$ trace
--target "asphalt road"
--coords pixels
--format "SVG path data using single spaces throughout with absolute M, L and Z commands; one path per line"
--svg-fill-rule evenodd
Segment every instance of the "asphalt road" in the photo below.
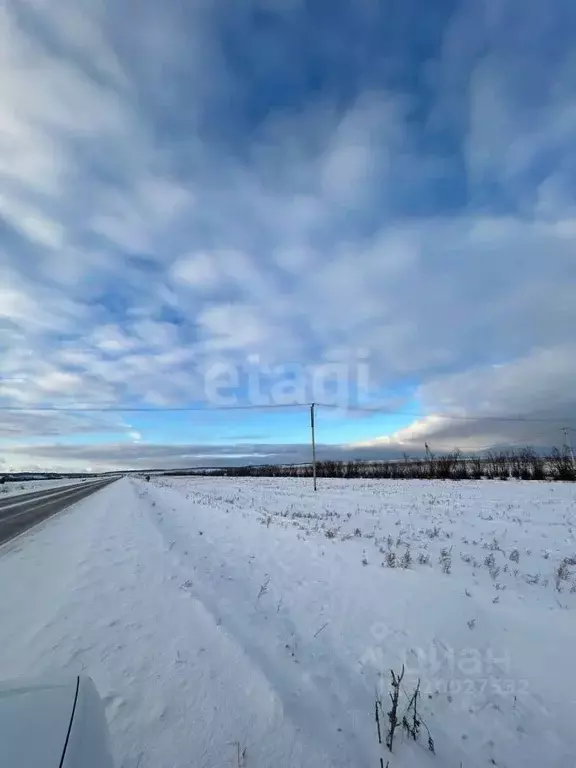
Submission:
M 82 500 L 115 481 L 107 478 L 63 487 L 7 497 L 0 500 L 0 545 L 17 535 L 75 503 Z

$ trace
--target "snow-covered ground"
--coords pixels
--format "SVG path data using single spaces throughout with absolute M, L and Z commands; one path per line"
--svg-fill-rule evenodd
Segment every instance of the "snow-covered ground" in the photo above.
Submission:
M 576 594 L 571 591 L 576 573 L 576 486 L 517 482 L 322 481 L 315 496 L 307 480 L 190 478 L 146 482 L 124 479 L 0 549 L 0 603 L 0 678 L 83 670 L 92 676 L 105 700 L 117 762 L 123 768 L 350 766 L 378 768 L 380 758 L 392 768 L 507 766 L 573 766 L 576 760 Z M 407 695 L 421 677 L 421 714 L 433 737 L 436 754 L 429 753 L 426 732 L 416 744 L 398 731 L 392 756 L 378 743 L 374 713 L 376 695 L 383 698 L 383 739 L 391 668 L 398 672 L 404 663 Z
M 19 495 L 38 491 L 54 489 L 65 486 L 70 486 L 88 481 L 86 480 L 65 478 L 63 479 L 24 481 L 8 482 L 0 485 L 0 499 L 14 495 Z

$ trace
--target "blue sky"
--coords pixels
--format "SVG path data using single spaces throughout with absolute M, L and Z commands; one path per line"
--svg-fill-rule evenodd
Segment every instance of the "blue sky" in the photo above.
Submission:
M 0 442 L 4 467 L 182 466 L 230 451 L 276 458 L 306 458 L 307 418 L 305 410 L 214 412 L 213 381 L 232 381 L 235 405 L 258 405 L 247 374 L 258 375 L 263 402 L 283 404 L 278 388 L 299 381 L 294 403 L 335 399 L 329 376 L 347 380 L 336 414 L 324 408 L 319 415 L 319 438 L 345 456 L 364 450 L 399 453 L 421 449 L 423 443 L 464 450 L 522 440 L 547 445 L 558 441 L 562 423 L 575 425 L 576 149 L 575 72 L 576 6 L 568 0 L 504 0 L 305 2 L 298 0 L 94 1 L 0 0 L 0 407 L 21 409 L 2 411 Z M 85 413 L 32 411 L 39 406 L 87 408 Z M 359 358 L 369 364 L 369 386 L 356 378 Z M 517 424 L 472 418 L 512 416 L 536 420 Z M 369 415 L 353 409 L 377 402 L 384 412 Z M 187 406 L 199 409 L 187 414 L 160 410 Z M 131 412 L 130 408 L 158 408 L 154 413 Z

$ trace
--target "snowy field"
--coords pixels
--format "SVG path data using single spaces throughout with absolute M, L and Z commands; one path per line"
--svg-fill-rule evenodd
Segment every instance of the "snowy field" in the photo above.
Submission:
M 54 489 L 65 486 L 70 486 L 87 481 L 76 479 L 65 478 L 63 479 L 24 481 L 8 482 L 0 485 L 0 499 L 10 496 L 30 493 L 38 491 Z
M 271 768 L 339 766 L 379 767 L 381 758 L 393 768 L 502 766 L 508 768 L 576 765 L 576 485 L 519 482 L 321 481 L 316 496 L 307 480 L 187 478 L 146 482 L 124 479 L 0 549 L 0 678 L 84 671 L 92 676 L 105 700 L 117 765 L 123 768 Z M 421 682 L 420 714 L 434 740 L 435 754 L 429 751 L 425 726 L 417 743 L 398 729 L 392 754 L 379 745 L 374 714 L 376 697 L 383 698 L 382 738 L 386 735 L 390 672 L 405 665 L 399 712 L 400 717 L 419 678 Z

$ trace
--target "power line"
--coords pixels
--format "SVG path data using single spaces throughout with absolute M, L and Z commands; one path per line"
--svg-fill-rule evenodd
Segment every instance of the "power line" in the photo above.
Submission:
M 114 406 L 110 407 L 96 406 L 79 407 L 55 406 L 28 407 L 20 406 L 0 406 L 0 412 L 13 412 L 36 413 L 48 412 L 77 413 L 166 413 L 189 412 L 213 412 L 259 410 L 276 410 L 294 408 L 309 408 L 311 404 L 278 404 L 256 405 L 220 406 L 207 407 L 199 406 L 165 407 L 144 407 Z
M 384 408 L 374 408 L 355 406 L 347 410 L 352 413 L 356 412 L 369 413 L 379 413 L 392 416 L 403 415 L 423 419 L 432 416 L 448 420 L 475 421 L 486 421 L 520 423 L 539 423 L 550 424 L 554 423 L 563 424 L 567 421 L 576 421 L 576 416 L 571 417 L 567 416 L 554 418 L 507 417 L 476 415 L 470 415 L 466 416 L 440 413 L 434 413 L 424 414 L 416 412 L 404 411 L 394 411 Z M 317 407 L 325 408 L 338 409 L 342 406 L 331 404 L 322 404 L 316 403 Z
M 0 405 L 0 412 L 30 413 L 162 413 L 211 412 L 304 409 L 310 408 L 313 403 L 297 403 L 277 404 L 252 404 L 225 406 L 179 406 L 175 407 L 165 406 L 151 407 L 131 406 L 16 406 Z M 389 416 L 407 416 L 422 419 L 432 416 L 449 421 L 479 422 L 518 423 L 564 424 L 571 421 L 576 423 L 576 416 L 572 417 L 546 418 L 491 416 L 483 415 L 461 415 L 441 413 L 434 413 L 424 414 L 417 412 L 400 410 L 395 412 L 386 408 L 355 406 L 346 409 L 348 413 L 362 413 L 381 414 Z M 335 410 L 342 409 L 341 405 L 334 404 L 316 403 L 316 407 Z M 569 426 L 565 428 L 575 432 L 575 428 Z
M 499 448 L 503 449 L 520 445 L 526 446 L 527 440 L 537 440 L 543 437 L 548 437 L 552 435 L 549 429 L 545 432 L 536 434 L 524 439 L 512 442 L 504 442 L 497 444 L 474 449 L 475 453 L 499 449 Z M 560 431 L 559 428 L 553 428 L 553 431 Z

